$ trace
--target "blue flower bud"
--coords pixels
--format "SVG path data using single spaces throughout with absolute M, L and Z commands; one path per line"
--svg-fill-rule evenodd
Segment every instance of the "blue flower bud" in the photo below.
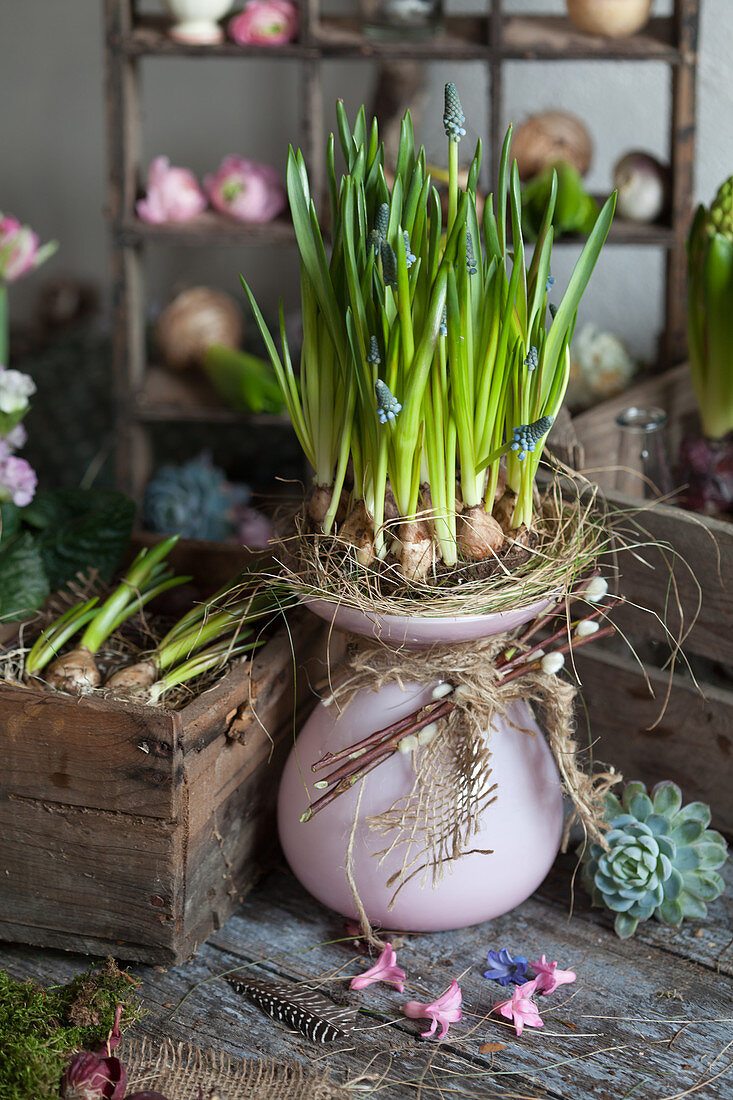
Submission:
M 381 360 L 378 343 L 376 338 L 373 334 L 370 339 L 370 344 L 369 351 L 367 355 L 367 362 L 375 364 L 379 364 Z
M 381 256 L 382 260 L 384 281 L 387 286 L 397 287 L 397 268 L 396 257 L 394 251 L 387 241 L 382 241 L 381 246 Z
M 464 126 L 466 120 L 461 105 L 456 88 L 454 83 L 450 82 L 445 85 L 444 113 L 443 120 L 446 135 L 451 141 L 458 142 L 466 133 Z
M 519 425 L 513 429 L 513 441 L 510 445 L 511 450 L 519 452 L 518 457 L 520 461 L 525 459 L 527 452 L 534 452 L 537 444 L 549 431 L 554 419 L 552 416 L 543 416 L 533 423 Z
M 529 350 L 524 362 L 524 364 L 530 372 L 534 371 L 538 365 L 538 355 L 537 348 L 532 345 Z
M 471 233 L 467 231 L 466 238 L 466 257 L 467 271 L 469 276 L 477 274 L 477 268 L 474 255 L 473 245 Z
M 406 264 L 409 269 L 416 261 L 416 256 L 412 253 L 408 231 L 403 231 L 403 235 L 406 255 Z

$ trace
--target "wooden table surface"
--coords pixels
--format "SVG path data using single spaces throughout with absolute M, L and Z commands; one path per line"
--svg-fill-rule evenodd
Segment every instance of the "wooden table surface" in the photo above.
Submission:
M 354 1097 L 376 1096 L 391 1100 L 407 1097 L 547 1097 L 565 1100 L 667 1100 L 690 1096 L 705 1100 L 733 1099 L 733 905 L 730 893 L 710 906 L 708 919 L 673 930 L 649 920 L 630 941 L 616 939 L 606 914 L 591 908 L 579 886 L 572 918 L 568 919 L 574 859 L 562 856 L 540 891 L 510 915 L 455 933 L 404 936 L 397 959 L 409 976 L 404 997 L 382 984 L 354 994 L 347 981 L 366 965 L 351 942 L 329 943 L 345 935 L 341 919 L 308 897 L 285 867 L 273 872 L 187 965 L 174 968 L 133 967 L 143 980 L 141 996 L 149 1014 L 135 1032 L 157 1040 L 165 1036 L 223 1050 L 237 1057 L 257 1056 L 327 1068 L 336 1082 L 351 1082 Z M 272 981 L 307 982 L 338 1002 L 367 1006 L 375 1015 L 362 1017 L 365 1031 L 328 1046 L 316 1045 L 265 1016 L 214 976 L 244 963 L 254 964 L 242 973 Z M 577 971 L 578 980 L 539 1002 L 546 1026 L 516 1037 L 512 1027 L 489 1014 L 492 1003 L 506 995 L 497 983 L 482 978 L 487 950 L 504 948 L 532 959 L 542 953 Z M 464 996 L 464 1017 L 440 1044 L 418 1038 L 426 1023 L 407 1019 L 398 1011 L 405 999 L 432 1000 L 457 977 Z M 47 984 L 66 981 L 89 964 L 87 958 L 0 944 L 0 964 L 15 977 L 31 977 Z M 182 1006 L 180 999 L 202 981 Z

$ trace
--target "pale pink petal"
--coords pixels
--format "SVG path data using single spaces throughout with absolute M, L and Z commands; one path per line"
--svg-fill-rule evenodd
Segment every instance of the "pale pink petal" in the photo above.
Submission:
M 405 1004 L 402 1009 L 403 1013 L 410 1018 L 427 1018 L 433 1020 L 429 1031 L 420 1034 L 425 1038 L 433 1036 L 439 1023 L 441 1028 L 438 1038 L 443 1039 L 447 1033 L 449 1024 L 456 1022 L 462 1019 L 461 1005 L 462 1001 L 462 991 L 454 979 L 448 988 L 435 1001 L 428 1004 L 412 1001 Z
M 352 989 L 363 989 L 374 983 L 382 981 L 394 985 L 398 992 L 402 993 L 404 989 L 405 972 L 396 965 L 396 954 L 390 943 L 387 943 L 376 963 L 366 971 L 352 979 L 350 985 Z
M 558 969 L 557 961 L 548 962 L 544 953 L 539 960 L 529 963 L 537 975 L 535 981 L 538 992 L 546 996 L 562 985 L 574 982 L 577 977 L 575 971 Z

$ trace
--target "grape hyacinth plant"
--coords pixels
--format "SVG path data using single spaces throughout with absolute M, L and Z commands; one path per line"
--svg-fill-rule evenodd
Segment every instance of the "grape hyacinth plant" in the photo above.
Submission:
M 458 145 L 466 133 L 466 121 L 455 84 L 446 85 L 443 123 L 448 144 L 448 214 L 444 222 L 439 195 L 427 170 L 424 147 L 416 148 L 409 113 L 403 119 L 393 184 L 388 185 L 376 121 L 369 126 L 362 107 L 351 130 L 342 101 L 337 103 L 338 140 L 347 170 L 339 177 L 336 170 L 336 139 L 331 134 L 326 154 L 331 247 L 326 248 L 302 152 L 289 150 L 286 185 L 300 257 L 303 334 L 299 371 L 291 359 L 281 306 L 279 351 L 245 279 L 243 285 L 264 340 L 298 438 L 315 475 L 307 507 L 310 528 L 354 546 L 357 562 L 367 566 L 394 554 L 406 582 L 424 579 L 440 562 L 450 570 L 460 562 L 489 559 L 538 525 L 532 494 L 544 442 L 563 399 L 569 375 L 569 349 L 578 307 L 610 227 L 616 198 L 612 195 L 601 210 L 556 310 L 547 310 L 557 182 L 553 179 L 531 262 L 527 265 L 521 229 L 522 207 L 518 169 L 509 163 L 511 128 L 503 146 L 496 199 L 490 196 L 479 220 L 475 197 L 483 150 L 478 142 L 463 191 L 458 185 Z

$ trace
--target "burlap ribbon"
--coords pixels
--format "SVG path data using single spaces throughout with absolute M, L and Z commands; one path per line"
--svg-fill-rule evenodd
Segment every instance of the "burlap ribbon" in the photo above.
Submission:
M 347 1100 L 350 1094 L 332 1082 L 325 1071 L 314 1071 L 296 1063 L 280 1063 L 259 1059 L 237 1060 L 220 1051 L 205 1051 L 195 1046 L 166 1039 L 160 1044 L 144 1039 L 140 1041 L 126 1041 L 122 1055 L 128 1074 L 128 1091 L 158 1091 L 171 1100 L 198 1100 L 200 1087 L 203 1100 L 215 1097 L 219 1100 Z
M 401 868 L 391 876 L 386 885 L 395 887 L 392 902 L 404 884 L 421 873 L 425 884 L 439 881 L 448 863 L 478 849 L 471 847 L 483 812 L 495 798 L 498 784 L 493 780 L 491 764 L 491 725 L 498 717 L 507 718 L 510 705 L 522 700 L 536 710 L 560 773 L 563 789 L 574 807 L 563 836 L 564 851 L 572 824 L 579 820 L 588 838 L 603 843 L 603 801 L 606 791 L 621 778 L 614 771 L 592 775 L 581 766 L 581 749 L 574 735 L 575 686 L 553 674 L 534 670 L 506 683 L 496 666 L 496 658 L 517 642 L 511 634 L 502 634 L 477 642 L 396 652 L 378 641 L 359 639 L 352 641 L 334 693 L 334 705 L 344 709 L 359 691 L 376 690 L 387 683 L 428 685 L 446 682 L 452 685 L 455 708 L 441 723 L 437 736 L 414 753 L 415 780 L 411 791 L 380 815 L 369 819 L 369 825 L 385 837 L 386 847 L 378 854 L 381 860 L 398 849 L 402 856 Z

